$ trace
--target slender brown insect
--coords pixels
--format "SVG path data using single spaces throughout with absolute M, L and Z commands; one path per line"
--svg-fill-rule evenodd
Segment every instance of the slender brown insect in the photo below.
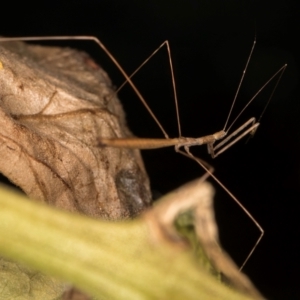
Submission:
M 85 40 L 94 41 L 107 55 L 116 66 L 125 78 L 125 81 L 116 92 L 117 92 L 127 83 L 130 85 L 163 133 L 165 138 L 161 139 L 129 138 L 119 138 L 109 139 L 104 137 L 99 140 L 99 146 L 130 148 L 149 149 L 174 146 L 175 151 L 197 162 L 206 172 L 205 177 L 211 176 L 230 196 L 241 208 L 253 222 L 260 231 L 260 235 L 255 244 L 246 258 L 240 269 L 242 269 L 256 248 L 263 236 L 264 232 L 260 225 L 250 213 L 238 200 L 213 174 L 213 169 L 208 163 L 190 153 L 190 147 L 207 144 L 208 152 L 213 159 L 228 149 L 245 136 L 249 134 L 254 135 L 260 123 L 260 120 L 266 109 L 271 99 L 283 73 L 287 65 L 282 66 L 255 94 L 237 116 L 229 125 L 229 120 L 239 92 L 255 46 L 256 40 L 254 42 L 244 70 L 226 120 L 223 129 L 215 133 L 197 138 L 183 137 L 181 134 L 181 128 L 173 67 L 169 42 L 165 41 L 129 76 L 123 69 L 116 59 L 98 38 L 90 36 L 51 36 L 49 37 L 26 37 L 0 38 L 0 42 L 15 41 L 32 41 Z M 131 79 L 162 47 L 166 47 L 169 59 L 176 111 L 179 136 L 178 138 L 170 138 L 165 130 Z M 276 84 L 266 105 L 258 121 L 253 117 L 248 120 L 242 125 L 230 133 L 230 131 L 240 116 L 256 97 L 277 75 L 279 75 Z

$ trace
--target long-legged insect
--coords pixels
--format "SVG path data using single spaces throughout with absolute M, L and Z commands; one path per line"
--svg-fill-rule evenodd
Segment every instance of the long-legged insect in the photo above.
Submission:
M 231 197 L 249 217 L 260 231 L 260 235 L 253 247 L 240 268 L 242 269 L 258 245 L 264 234 L 262 227 L 250 213 L 238 200 L 213 174 L 213 168 L 207 163 L 201 159 L 193 155 L 190 151 L 190 146 L 202 145 L 206 144 L 208 148 L 208 153 L 214 158 L 221 154 L 246 135 L 254 135 L 260 123 L 260 120 L 266 109 L 270 101 L 284 71 L 287 65 L 282 66 L 257 92 L 228 127 L 228 123 L 241 86 L 255 46 L 256 41 L 255 39 L 239 84 L 227 118 L 223 129 L 213 134 L 197 138 L 189 138 L 181 136 L 181 129 L 176 89 L 173 67 L 169 42 L 165 41 L 138 67 L 134 73 L 129 76 L 110 52 L 98 38 L 90 36 L 52 36 L 48 37 L 26 37 L 0 38 L 0 42 L 15 41 L 33 41 L 66 40 L 88 40 L 93 41 L 98 44 L 116 66 L 125 78 L 125 82 L 117 91 L 117 92 L 128 82 L 161 130 L 165 137 L 164 139 L 119 138 L 111 139 L 101 138 L 99 141 L 99 146 L 121 147 L 127 148 L 151 149 L 171 146 L 175 146 L 175 151 L 197 162 L 206 172 L 205 177 L 211 176 Z M 170 138 L 161 124 L 131 79 L 164 45 L 167 49 L 171 74 L 179 134 L 179 138 Z M 228 135 L 229 131 L 243 112 L 270 81 L 271 81 L 279 74 L 280 74 L 272 93 L 258 121 L 253 117 L 251 118 L 233 132 Z
M 266 82 L 260 88 L 253 96 L 230 124 L 228 125 L 230 118 L 250 61 L 256 44 L 256 38 L 255 38 L 233 100 L 226 120 L 222 130 L 209 135 L 196 138 L 187 137 L 183 137 L 181 133 L 181 129 L 175 79 L 174 77 L 173 66 L 169 42 L 165 40 L 130 76 L 130 80 L 164 45 L 167 49 L 172 81 L 174 98 L 176 111 L 179 136 L 178 138 L 170 138 L 144 99 L 140 99 L 163 133 L 166 139 L 132 138 L 102 138 L 99 142 L 100 146 L 146 149 L 153 149 L 165 147 L 174 146 L 175 151 L 197 162 L 206 172 L 205 176 L 211 176 L 231 197 L 240 207 L 253 222 L 260 231 L 260 235 L 251 250 L 242 264 L 240 268 L 241 271 L 255 250 L 264 235 L 264 231 L 262 227 L 252 215 L 230 191 L 219 180 L 213 173 L 214 169 L 206 162 L 198 157 L 194 156 L 190 151 L 189 147 L 207 144 L 208 153 L 214 158 L 224 152 L 248 134 L 253 137 L 267 108 L 271 100 L 279 82 L 287 66 L 286 63 Z M 234 131 L 228 135 L 228 133 L 241 115 L 259 94 L 279 73 L 278 78 L 271 94 L 258 120 L 253 117 L 248 120 Z M 127 80 L 118 88 L 117 93 L 127 83 L 131 83 Z M 184 151 L 180 149 L 181 147 Z

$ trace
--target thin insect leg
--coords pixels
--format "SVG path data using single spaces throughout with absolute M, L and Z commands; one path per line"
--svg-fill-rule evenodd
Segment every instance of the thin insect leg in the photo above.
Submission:
M 226 127 L 228 123 L 230 117 L 234 106 L 238 95 L 243 81 L 250 61 L 256 44 L 256 34 L 254 40 L 254 41 L 249 55 L 247 60 L 246 65 L 243 71 L 242 76 L 237 89 L 231 106 L 226 120 L 224 126 L 223 130 L 226 131 Z
M 255 118 L 250 118 L 249 120 L 232 133 L 225 139 L 223 140 L 213 147 L 213 144 L 209 150 L 209 154 L 214 158 L 224 152 L 236 143 L 245 136 L 249 134 L 252 134 L 252 132 L 256 131 L 257 127 L 261 124 L 257 122 L 256 122 Z M 250 124 L 252 126 L 243 132 L 232 141 L 228 144 L 227 143 L 235 136 L 245 128 Z M 218 152 L 214 152 L 220 148 L 221 148 Z M 208 146 L 210 145 L 209 143 Z
M 270 101 L 273 97 L 275 91 L 280 81 L 287 66 L 287 64 L 285 64 L 281 69 L 281 72 L 279 77 L 271 94 L 264 109 L 261 114 L 259 118 L 258 119 L 259 124 L 260 122 L 260 121 L 266 110 Z M 254 132 L 255 133 L 251 134 L 252 136 L 256 133 Z M 276 73 L 280 72 L 280 69 L 279 71 Z
M 147 64 L 150 59 L 167 43 L 168 43 L 168 41 L 164 41 L 161 45 L 150 54 L 139 66 L 139 67 L 136 68 L 134 72 L 129 75 L 129 78 L 132 79 L 135 74 L 140 70 L 141 70 L 143 66 Z M 129 82 L 126 80 L 117 88 L 116 93 L 117 93 Z
M 264 108 L 262 113 L 259 118 L 259 121 L 256 122 L 255 118 L 251 118 L 241 126 L 232 133 L 226 138 L 220 142 L 215 146 L 212 144 L 208 144 L 208 153 L 214 158 L 224 152 L 249 133 L 253 137 L 260 123 L 262 116 L 266 110 L 269 103 L 272 97 L 285 70 L 287 65 L 285 64 L 260 88 L 245 106 L 227 129 L 227 133 L 231 129 L 234 124 L 241 115 L 257 96 L 279 73 L 280 75 L 277 80 L 274 88 Z M 226 145 L 232 138 L 238 134 L 239 133 L 241 134 L 233 140 L 233 141 Z M 252 123 L 251 127 L 242 132 L 250 123 Z M 222 148 L 218 152 L 214 153 L 218 148 Z
M 195 161 L 207 172 L 206 175 L 207 177 L 211 176 L 223 189 L 238 205 L 244 212 L 252 221 L 258 229 L 260 231 L 260 235 L 256 242 L 247 256 L 240 268 L 241 271 L 257 247 L 261 240 L 264 234 L 264 230 L 263 229 L 257 221 L 252 215 L 241 203 L 219 180 L 211 171 L 211 169 L 207 167 L 208 163 L 203 163 L 203 160 L 195 156 L 190 152 L 189 147 L 184 147 L 184 148 L 186 152 L 182 151 L 183 150 L 177 149 L 176 151 L 189 158 Z
M 260 123 L 260 121 L 266 110 L 270 101 L 272 98 L 276 89 L 287 66 L 287 64 L 285 64 L 281 69 L 281 72 L 279 77 L 271 94 L 259 118 L 258 119 L 257 123 L 261 124 Z M 246 143 L 252 138 L 253 138 L 256 132 L 256 129 L 251 132 L 246 142 Z M 280 72 L 280 69 L 279 71 L 276 73 Z
M 178 101 L 176 87 L 176 83 L 174 75 L 173 65 L 172 60 L 170 47 L 169 42 L 170 41 L 166 40 L 154 51 L 147 57 L 144 61 L 129 77 L 130 79 L 155 55 L 161 48 L 165 46 L 166 47 L 169 60 L 169 67 L 170 67 L 172 83 L 174 100 L 175 104 L 177 120 L 179 136 L 180 137 L 182 136 L 181 131 L 181 127 L 179 113 Z M 117 93 L 126 85 L 128 81 L 127 80 L 116 90 L 116 94 Z
M 108 55 L 111 60 L 116 66 L 125 78 L 125 82 L 118 88 L 117 92 L 128 82 L 142 102 L 145 107 L 153 118 L 163 133 L 166 138 L 170 138 L 166 132 L 163 127 L 154 114 L 144 98 L 134 84 L 131 79 L 159 50 L 164 46 L 166 46 L 168 55 L 171 74 L 173 91 L 176 111 L 177 120 L 178 126 L 179 136 L 181 136 L 181 128 L 180 121 L 178 104 L 176 88 L 176 82 L 175 82 L 173 66 L 170 47 L 167 40 L 158 47 L 138 68 L 129 76 L 124 70 L 115 58 L 111 53 L 98 38 L 91 36 L 51 36 L 47 37 L 28 37 L 0 38 L 0 42 L 13 41 L 31 41 L 62 40 L 86 40 L 93 41 L 99 45 L 104 52 Z
M 42 41 L 75 40 L 86 40 L 95 42 L 107 55 L 119 70 L 130 85 L 141 101 L 150 114 L 161 130 L 167 139 L 169 137 L 168 136 L 166 132 L 148 105 L 146 101 L 127 74 L 115 58 L 111 53 L 98 38 L 91 36 L 51 36 L 47 37 L 15 37 L 11 38 L 11 37 L 6 38 L 1 37 L 0 42 L 23 41 Z
M 262 116 L 266 110 L 268 105 L 269 104 L 276 89 L 287 66 L 287 64 L 285 64 L 262 86 L 248 102 L 245 106 L 240 112 L 231 124 L 227 129 L 227 133 L 229 131 L 237 120 L 250 104 L 254 101 L 257 96 L 279 73 L 280 75 L 276 82 L 276 84 L 268 100 L 262 113 L 259 118 L 258 123 L 259 123 L 262 117 Z
M 202 176 L 206 176 L 205 179 L 205 181 L 208 177 L 212 176 L 211 175 L 214 171 L 214 167 L 205 161 L 199 158 L 196 158 L 201 162 L 200 166 L 204 165 L 204 169 L 207 173 L 204 175 Z M 175 150 L 176 152 L 188 157 L 188 158 L 192 158 L 186 153 L 189 153 L 189 148 L 188 146 L 184 146 L 184 148 L 186 151 L 187 152 L 182 151 L 179 146 L 175 146 Z

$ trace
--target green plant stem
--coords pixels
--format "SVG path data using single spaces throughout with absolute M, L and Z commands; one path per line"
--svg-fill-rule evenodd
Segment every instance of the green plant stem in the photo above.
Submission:
M 2 187 L 0 191 L 0 254 L 8 258 L 18 261 L 43 272 L 73 284 L 90 294 L 102 299 L 238 299 L 250 299 L 220 283 L 203 268 L 196 263 L 189 249 L 184 250 L 172 246 L 166 243 L 162 244 L 155 243 L 151 237 L 149 229 L 143 218 L 127 221 L 114 222 L 92 219 L 88 217 L 59 210 L 33 201 L 29 201 L 26 197 Z

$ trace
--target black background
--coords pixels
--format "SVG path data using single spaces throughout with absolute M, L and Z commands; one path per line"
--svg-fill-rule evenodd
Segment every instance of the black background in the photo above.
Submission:
M 300 190 L 299 183 L 300 117 L 298 78 L 300 51 L 298 44 L 300 15 L 296 2 L 279 0 L 267 1 L 180 0 L 146 1 L 77 1 L 73 1 L 1 3 L 0 34 L 5 36 L 60 35 L 93 35 L 98 37 L 111 51 L 128 73 L 132 72 L 140 63 L 166 39 L 170 41 L 177 85 L 183 135 L 195 137 L 213 133 L 222 129 L 256 33 L 257 43 L 239 98 L 235 114 L 276 71 L 287 62 L 288 67 L 263 118 L 255 138 L 248 143 L 241 142 L 213 161 L 207 154 L 205 148 L 195 149 L 195 153 L 213 165 L 216 170 L 215 174 L 251 212 L 265 230 L 265 236 L 244 270 L 268 299 L 300 299 L 300 290 L 298 282 L 299 257 L 299 212 Z M 135 78 L 135 82 L 171 136 L 178 136 L 166 52 L 161 50 Z M 217 192 L 215 199 L 216 212 L 219 223 L 222 243 L 238 264 L 242 262 L 259 235 L 258 231 L 237 205 L 214 182 Z M 150 176 L 153 189 L 163 194 L 194 178 L 201 176 L 203 172 L 196 163 L 175 153 L 172 149 L 144 151 L 145 162 Z M 125 88 L 120 94 L 130 126 L 135 135 L 146 137 L 164 137 L 129 88 Z M 122 77 L 101 51 L 89 43 L 82 43 L 82 47 L 98 60 L 107 71 L 116 86 L 122 83 Z M 271 91 L 268 87 L 255 101 L 240 120 L 240 124 L 251 116 L 259 117 Z

